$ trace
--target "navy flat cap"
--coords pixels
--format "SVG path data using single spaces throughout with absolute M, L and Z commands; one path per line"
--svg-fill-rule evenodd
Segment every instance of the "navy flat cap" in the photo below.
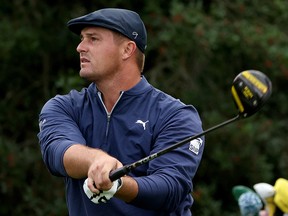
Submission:
M 147 45 L 147 34 L 145 26 L 139 15 L 135 12 L 130 10 L 114 8 L 106 8 L 104 9 L 98 10 L 83 16 L 68 21 L 67 25 L 70 30 L 76 34 L 80 35 L 82 29 L 89 26 L 97 26 L 106 28 L 115 31 L 119 32 L 130 39 L 134 41 L 139 49 L 144 53 Z

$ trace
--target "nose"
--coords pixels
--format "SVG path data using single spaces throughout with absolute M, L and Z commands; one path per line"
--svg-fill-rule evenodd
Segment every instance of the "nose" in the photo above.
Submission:
M 85 48 L 84 40 L 82 40 L 78 45 L 76 49 L 78 53 L 85 52 L 88 50 Z

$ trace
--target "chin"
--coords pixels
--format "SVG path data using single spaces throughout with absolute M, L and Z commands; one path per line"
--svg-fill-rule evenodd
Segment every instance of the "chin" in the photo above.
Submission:
M 79 73 L 80 77 L 88 81 L 94 82 L 93 81 L 93 79 L 91 73 L 87 73 L 80 71 Z
M 79 72 L 80 77 L 84 77 L 84 78 L 90 75 L 92 73 L 86 69 L 81 68 Z

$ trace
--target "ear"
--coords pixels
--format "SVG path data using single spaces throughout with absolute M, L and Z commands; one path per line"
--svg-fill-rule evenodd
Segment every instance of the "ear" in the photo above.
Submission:
M 123 51 L 123 55 L 122 56 L 123 60 L 125 60 L 132 56 L 134 54 L 137 47 L 135 42 L 133 41 L 127 41 L 125 44 Z

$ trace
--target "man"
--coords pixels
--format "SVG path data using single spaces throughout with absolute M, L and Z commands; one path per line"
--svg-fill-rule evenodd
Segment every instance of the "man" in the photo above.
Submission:
M 144 65 L 146 44 L 147 39 L 145 26 L 137 13 L 128 10 L 108 8 L 99 10 L 84 16 L 70 20 L 67 25 L 69 29 L 80 36 L 81 40 L 77 48 L 80 58 L 80 76 L 91 81 L 91 85 L 80 92 L 73 90 L 68 94 L 54 97 L 45 104 L 40 115 L 40 131 L 38 135 L 44 162 L 53 175 L 64 177 L 66 186 L 66 198 L 69 214 L 73 216 L 92 215 L 123 215 L 127 216 L 191 215 L 190 208 L 193 202 L 191 195 L 193 178 L 199 165 L 202 156 L 204 145 L 203 137 L 178 148 L 139 167 L 119 180 L 111 182 L 109 178 L 109 173 L 114 170 L 165 148 L 192 135 L 202 132 L 201 120 L 194 106 L 188 106 L 151 86 L 142 74 Z

